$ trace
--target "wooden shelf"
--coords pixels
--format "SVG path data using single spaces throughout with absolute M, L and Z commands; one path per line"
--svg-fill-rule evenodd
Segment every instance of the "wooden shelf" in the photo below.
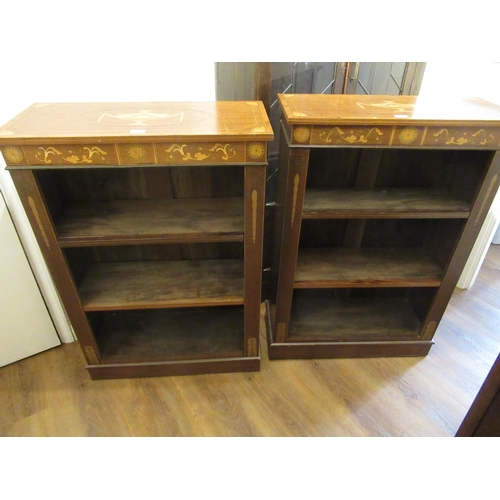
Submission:
M 322 248 L 308 249 L 304 248 L 299 250 L 294 284 L 294 288 L 342 288 L 365 287 L 440 287 L 443 271 L 424 250 L 416 248 Z
M 244 266 L 242 260 L 203 260 L 103 263 L 95 264 L 90 267 L 80 287 L 80 296 L 84 311 L 164 308 L 239 305 L 244 303 Z
M 314 299 L 297 299 L 293 301 L 288 337 L 288 342 L 315 341 L 340 342 L 345 341 L 383 341 L 406 340 L 419 340 L 420 323 L 408 301 L 402 298 L 390 299 L 367 299 L 363 298 L 345 299 L 316 298 Z
M 467 218 L 469 214 L 469 204 L 450 195 L 445 190 L 406 189 L 360 190 L 354 189 L 306 189 L 302 218 L 318 219 L 325 218 L 460 218 Z
M 148 311 L 131 311 L 96 313 L 95 321 L 101 323 L 96 336 L 104 363 L 121 363 L 152 362 L 166 360 L 230 358 L 243 356 L 243 307 L 223 307 L 222 308 L 192 309 L 175 309 Z
M 150 243 L 239 242 L 243 242 L 243 198 L 214 198 L 210 199 L 137 200 L 98 201 L 78 202 L 70 205 L 63 213 L 56 224 L 59 245 L 63 247 Z

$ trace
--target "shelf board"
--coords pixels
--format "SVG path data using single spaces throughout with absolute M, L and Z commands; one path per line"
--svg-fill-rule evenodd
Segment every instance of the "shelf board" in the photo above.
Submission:
M 419 340 L 420 323 L 408 301 L 402 298 L 390 299 L 377 299 L 355 298 L 341 299 L 294 299 L 290 319 L 288 342 L 299 342 L 308 341 L 312 342 L 323 341 L 331 342 L 368 341 Z
M 83 309 L 87 311 L 189 307 L 236 305 L 244 304 L 244 269 L 243 260 L 225 259 L 223 260 L 202 260 L 101 263 L 91 265 L 79 289 Z
M 56 223 L 58 241 L 61 247 L 151 243 L 178 243 L 243 241 L 243 198 L 213 198 L 207 199 L 139 200 L 96 201 L 76 202 L 68 207 Z
M 220 307 L 222 308 L 192 309 L 172 309 L 148 311 L 130 311 L 94 313 L 101 322 L 97 337 L 103 363 L 155 362 L 164 360 L 235 358 L 244 356 L 243 307 Z
M 302 218 L 316 219 L 321 218 L 468 218 L 470 211 L 469 204 L 452 196 L 444 190 L 417 189 L 356 190 L 352 189 L 334 190 L 330 189 L 306 189 Z
M 313 249 L 299 249 L 294 284 L 294 288 L 343 288 L 366 287 L 440 287 L 443 270 L 437 265 L 424 250 L 414 248 L 315 248 Z

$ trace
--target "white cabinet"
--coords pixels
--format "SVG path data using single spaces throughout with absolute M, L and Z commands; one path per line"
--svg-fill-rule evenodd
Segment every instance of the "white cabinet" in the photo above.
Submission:
M 62 344 L 58 336 L 19 239 L 3 197 L 0 191 L 0 367 Z

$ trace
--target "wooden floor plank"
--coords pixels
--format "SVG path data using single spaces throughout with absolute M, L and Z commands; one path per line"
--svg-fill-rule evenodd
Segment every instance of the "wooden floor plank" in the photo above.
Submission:
M 409 436 L 454 436 L 500 351 L 500 280 L 497 272 L 500 268 L 500 245 L 492 245 L 476 281 L 470 290 L 455 292 L 434 339 L 436 343 L 425 358 L 396 358 L 268 361 L 263 316 L 261 321 L 262 359 L 261 372 L 138 379 L 92 381 L 85 369 L 85 361 L 76 343 L 61 346 L 0 369 L 0 392 L 3 396 L 0 414 L 0 436 Z

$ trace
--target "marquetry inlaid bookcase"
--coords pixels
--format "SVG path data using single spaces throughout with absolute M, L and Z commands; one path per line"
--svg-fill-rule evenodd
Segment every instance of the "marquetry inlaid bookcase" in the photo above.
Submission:
M 259 331 L 267 151 L 267 143 L 274 135 L 261 101 L 243 102 L 165 103 L 108 103 L 34 104 L 0 129 L 0 147 L 55 284 L 88 363 L 87 368 L 93 379 L 251 371 L 260 370 Z
M 500 161 L 500 107 L 476 98 L 450 102 L 443 98 L 431 100 L 411 96 L 299 95 L 279 95 L 282 114 L 273 268 L 276 297 L 268 304 L 268 338 L 270 359 L 347 357 L 420 356 L 428 353 L 433 343 L 433 337 L 498 188 Z

